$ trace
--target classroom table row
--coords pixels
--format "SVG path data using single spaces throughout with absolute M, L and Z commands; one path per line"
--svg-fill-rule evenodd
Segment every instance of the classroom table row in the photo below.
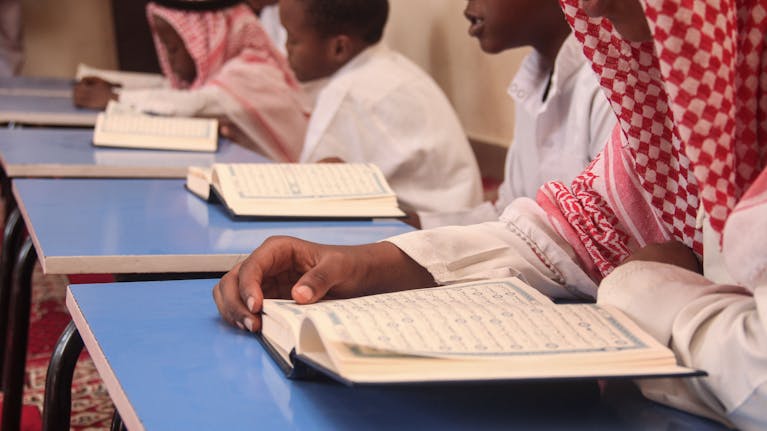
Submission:
M 57 78 L 31 77 L 13 77 L 11 78 L 0 78 L 0 124 L 21 125 L 66 126 L 93 126 L 96 121 L 97 111 L 75 107 L 72 102 L 72 80 Z
M 216 278 L 75 285 L 68 288 L 66 305 L 74 319 L 56 346 L 47 378 L 43 418 L 44 429 L 69 429 L 71 379 L 76 359 L 84 345 L 88 350 L 122 418 L 129 429 L 251 429 L 442 428 L 572 429 L 720 429 L 718 424 L 646 401 L 630 382 L 612 382 L 604 386 L 592 381 L 477 385 L 415 385 L 348 388 L 330 380 L 292 381 L 285 377 L 251 334 L 229 327 L 220 320 L 210 294 Z M 220 205 L 205 202 L 185 191 L 183 178 L 188 164 L 205 166 L 217 162 L 266 162 L 263 158 L 223 140 L 216 154 L 203 154 L 94 148 L 91 144 L 92 129 L 0 128 L 0 162 L 4 175 L 4 197 L 9 209 L 0 258 L 0 312 L 1 338 L 4 399 L 2 430 L 19 428 L 28 325 L 32 267 L 39 260 L 45 274 L 119 274 L 150 279 L 174 277 L 195 278 L 224 273 L 270 235 L 291 235 L 317 242 L 348 245 L 372 242 L 413 229 L 396 220 L 344 221 L 261 221 L 233 220 Z M 0 82 L 0 121 L 10 124 L 89 125 L 96 114 L 71 107 L 71 83 L 65 80 L 23 79 Z
M 0 303 L 1 326 L 0 345 L 4 346 L 3 376 L 4 390 L 3 429 L 17 428 L 23 382 L 32 269 L 38 259 L 45 274 L 141 274 L 148 278 L 159 278 L 174 274 L 223 273 L 270 235 L 287 234 L 311 240 L 341 244 L 356 244 L 376 241 L 382 238 L 411 230 L 407 225 L 393 220 L 298 222 L 233 221 L 220 206 L 207 203 L 187 192 L 182 179 L 168 180 L 162 178 L 184 178 L 188 165 L 208 166 L 214 163 L 248 162 L 257 163 L 268 162 L 262 157 L 222 138 L 217 153 L 202 153 L 95 148 L 91 143 L 93 129 L 18 127 L 22 125 L 38 125 L 54 117 L 61 119 L 53 125 L 83 125 L 88 121 L 67 121 L 70 114 L 96 116 L 93 112 L 71 108 L 71 85 L 64 80 L 26 78 L 19 80 L 0 80 L 0 120 L 15 126 L 0 130 L 0 163 L 3 173 L 6 205 L 11 208 L 4 233 Z M 29 237 L 23 241 L 25 228 Z
M 250 222 L 233 220 L 221 206 L 207 203 L 185 190 L 182 179 L 14 179 L 12 190 L 29 237 L 21 248 L 14 266 L 13 290 L 2 295 L 8 298 L 10 342 L 6 342 L 5 363 L 6 372 L 6 413 L 11 388 L 20 393 L 23 372 L 26 325 L 29 315 L 29 300 L 31 273 L 35 260 L 39 259 L 45 274 L 151 274 L 225 272 L 270 235 L 288 234 L 313 241 L 341 244 L 358 244 L 371 242 L 411 230 L 405 224 L 394 220 L 299 222 Z M 18 242 L 18 229 L 6 239 L 8 244 Z

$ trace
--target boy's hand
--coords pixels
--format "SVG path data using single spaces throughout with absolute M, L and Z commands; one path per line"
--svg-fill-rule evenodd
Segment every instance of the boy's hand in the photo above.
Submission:
M 346 163 L 344 160 L 338 157 L 327 157 L 317 161 L 317 163 Z
M 664 243 L 650 244 L 638 250 L 628 257 L 623 263 L 634 261 L 649 261 L 670 264 L 701 274 L 703 273 L 701 264 L 693 251 L 681 242 L 675 241 L 669 241 Z
M 406 211 L 406 216 L 402 221 L 407 224 L 415 228 L 420 229 L 422 228 L 421 224 L 420 217 L 417 212 L 413 211 Z
M 243 147 L 253 150 L 258 150 L 254 142 L 248 138 L 248 137 L 236 124 L 226 117 L 218 117 L 219 125 L 219 134 L 224 137 L 238 144 Z
M 118 85 L 96 77 L 85 77 L 75 84 L 73 91 L 73 101 L 76 107 L 95 109 L 104 109 L 110 100 L 117 100 L 117 95 L 111 90 Z
M 313 303 L 323 298 L 345 298 L 435 285 L 431 275 L 391 243 L 386 242 L 357 246 L 331 246 L 317 244 L 290 237 L 270 237 L 247 258 L 222 277 L 213 290 L 213 295 L 222 318 L 231 324 L 256 332 L 262 328 L 260 315 L 264 298 L 294 299 L 299 304 Z

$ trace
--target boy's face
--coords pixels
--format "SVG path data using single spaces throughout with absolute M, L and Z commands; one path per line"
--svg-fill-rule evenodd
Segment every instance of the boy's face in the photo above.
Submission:
M 547 23 L 554 19 L 563 20 L 560 10 L 557 14 L 551 14 L 551 0 L 468 0 L 464 13 L 470 23 L 469 34 L 473 37 L 477 38 L 483 51 L 490 53 L 496 53 L 509 49 L 531 44 L 538 33 L 548 28 Z
M 170 66 L 173 72 L 182 82 L 189 83 L 195 82 L 196 74 L 196 66 L 192 58 L 187 50 L 183 41 L 176 31 L 166 21 L 155 15 L 155 26 L 157 33 L 165 48 Z
M 298 80 L 304 82 L 322 78 L 332 75 L 338 68 L 332 57 L 331 37 L 322 37 L 310 24 L 304 3 L 300 0 L 279 0 L 281 22 L 287 33 L 286 46 L 288 61 Z

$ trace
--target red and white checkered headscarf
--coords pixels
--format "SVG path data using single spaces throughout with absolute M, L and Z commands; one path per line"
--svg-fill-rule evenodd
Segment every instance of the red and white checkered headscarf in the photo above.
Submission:
M 246 57 L 258 52 L 260 58 L 267 57 L 286 74 L 286 79 L 297 87 L 297 83 L 287 62 L 272 44 L 256 17 L 247 5 L 241 4 L 223 9 L 207 11 L 189 11 L 169 8 L 150 2 L 146 9 L 148 21 L 152 31 L 158 57 L 163 73 L 169 80 L 173 88 L 185 88 L 194 89 L 206 83 L 219 72 L 225 63 L 236 57 Z M 165 48 L 156 31 L 155 16 L 162 18 L 178 33 L 195 64 L 197 73 L 195 81 L 191 83 L 183 83 L 173 73 Z
M 580 0 L 561 0 L 565 14 L 592 65 L 619 120 L 620 132 L 613 135 L 602 156 L 626 150 L 631 157 L 619 161 L 633 165 L 626 170 L 636 174 L 626 182 L 637 182 L 647 206 L 662 223 L 661 230 L 698 251 L 702 251 L 701 232 L 695 227 L 700 198 L 715 231 L 721 233 L 728 216 L 744 192 L 764 168 L 767 143 L 767 52 L 765 48 L 767 13 L 764 0 L 641 0 L 655 38 L 645 43 L 632 43 L 623 39 L 606 19 L 588 17 L 580 7 Z M 549 183 L 541 189 L 538 200 L 550 213 L 553 206 L 569 225 L 563 229 L 581 242 L 574 247 L 583 249 L 591 261 L 584 263 L 596 279 L 604 276 L 630 254 L 632 248 L 654 238 L 641 238 L 643 222 L 637 222 L 634 231 L 617 220 L 648 218 L 631 212 L 643 208 L 634 200 L 621 203 L 621 194 L 609 202 L 603 198 L 612 186 L 613 179 L 605 177 L 605 190 L 594 190 L 595 174 L 591 166 L 568 187 L 560 183 Z M 611 174 L 618 175 L 623 167 L 606 163 Z M 618 208 L 629 216 L 617 216 Z
M 297 161 L 302 148 L 310 110 L 302 91 L 286 59 L 273 43 L 250 8 L 243 4 L 211 11 L 196 10 L 190 11 L 169 8 L 150 2 L 146 10 L 162 70 L 173 88 L 193 90 L 207 84 L 219 86 L 238 104 L 245 116 L 230 118 L 246 134 L 252 137 L 268 157 L 278 161 L 289 162 Z M 196 66 L 196 77 L 193 83 L 184 83 L 173 73 L 166 51 L 156 31 L 155 17 L 159 17 L 166 21 L 179 35 Z

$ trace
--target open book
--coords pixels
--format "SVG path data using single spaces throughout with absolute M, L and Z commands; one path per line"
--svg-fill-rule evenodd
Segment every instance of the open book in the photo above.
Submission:
M 380 169 L 371 164 L 325 163 L 313 164 L 266 163 L 262 164 L 214 164 L 211 169 L 189 168 L 186 186 L 191 191 L 207 201 L 213 195 L 219 199 L 234 216 L 285 218 L 356 218 L 401 217 L 405 215 L 398 207 L 396 195 L 388 185 Z
M 348 384 L 383 384 L 423 382 L 575 379 L 625 377 L 686 376 L 704 374 L 699 371 L 678 366 L 673 353 L 642 330 L 618 310 L 593 304 L 555 304 L 537 291 L 515 278 L 472 282 L 442 287 L 400 292 L 300 306 L 285 300 L 264 300 L 261 340 L 289 377 L 302 377 L 317 371 Z
M 214 119 L 158 116 L 138 113 L 123 105 L 110 102 L 105 112 L 98 115 L 94 132 L 93 143 L 97 146 L 150 149 L 189 151 L 199 151 L 216 152 L 218 145 L 218 122 Z

